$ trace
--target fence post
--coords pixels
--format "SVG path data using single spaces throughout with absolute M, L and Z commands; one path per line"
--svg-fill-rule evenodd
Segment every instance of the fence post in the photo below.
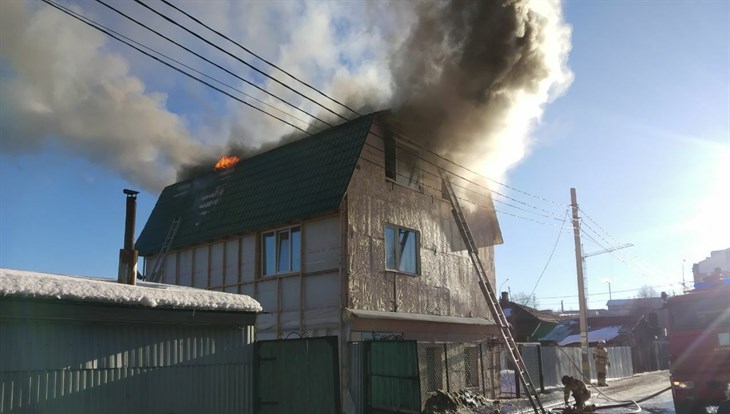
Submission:
M 444 358 L 445 364 L 444 364 L 446 376 L 446 389 L 447 393 L 450 392 L 449 376 L 449 372 L 448 355 L 447 345 L 448 344 L 444 343 Z
M 544 382 L 543 368 L 542 359 L 542 345 L 538 343 L 537 348 L 538 372 L 539 372 L 539 381 L 540 385 L 541 393 L 545 393 Z
M 479 360 L 481 373 L 482 395 L 486 396 L 486 385 L 484 369 L 483 351 L 482 347 L 482 343 L 479 343 Z
M 515 375 L 515 397 L 519 399 L 521 395 L 520 390 L 520 384 L 519 367 L 515 366 L 513 366 Z M 515 351 L 521 353 L 521 345 L 517 344 L 518 349 Z

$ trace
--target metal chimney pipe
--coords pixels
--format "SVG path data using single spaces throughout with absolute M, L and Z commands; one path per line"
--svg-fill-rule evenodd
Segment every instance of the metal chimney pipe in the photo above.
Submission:
M 139 192 L 134 190 L 124 189 L 123 192 L 126 196 L 126 212 L 125 223 L 124 246 L 120 251 L 119 269 L 118 276 L 118 283 L 136 285 L 137 265 L 138 253 L 134 248 L 133 244 L 135 228 L 136 212 L 136 199 Z

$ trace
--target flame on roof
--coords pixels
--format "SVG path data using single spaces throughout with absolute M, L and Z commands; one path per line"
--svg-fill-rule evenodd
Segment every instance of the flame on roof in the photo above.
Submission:
M 240 160 L 239 157 L 233 156 L 222 156 L 217 162 L 215 166 L 215 171 L 227 169 L 237 165 Z

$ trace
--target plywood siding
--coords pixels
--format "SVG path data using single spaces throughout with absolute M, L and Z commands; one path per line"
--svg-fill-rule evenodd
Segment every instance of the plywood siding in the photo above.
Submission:
M 429 314 L 447 316 L 490 316 L 477 282 L 477 277 L 451 212 L 451 205 L 441 194 L 441 181 L 436 165 L 440 161 L 421 152 L 421 191 L 399 185 L 385 178 L 383 140 L 376 135 L 370 134 L 348 189 L 347 202 L 348 226 L 347 231 L 348 279 L 349 297 L 347 306 L 358 309 Z M 492 284 L 494 284 L 493 244 L 501 242 L 501 238 L 489 197 L 485 189 L 470 192 L 464 171 L 458 171 L 466 180 L 454 177 L 456 190 L 464 200 L 461 204 L 466 213 L 476 241 L 480 248 L 480 255 Z M 420 237 L 420 275 L 409 275 L 385 270 L 385 251 L 384 228 L 387 223 L 419 231 Z M 457 168 L 450 164 L 447 169 Z
M 340 215 L 330 216 L 307 220 L 299 224 L 302 236 L 301 251 L 301 271 L 275 275 L 262 276 L 260 270 L 260 247 L 258 241 L 261 233 L 252 233 L 220 241 L 172 251 L 166 256 L 162 282 L 249 295 L 260 302 L 266 312 L 257 318 L 256 328 L 260 338 L 265 339 L 279 338 L 293 332 L 308 336 L 330 335 L 339 331 L 342 286 L 340 280 L 341 247 L 340 240 Z M 150 272 L 156 257 L 146 258 L 146 270 Z

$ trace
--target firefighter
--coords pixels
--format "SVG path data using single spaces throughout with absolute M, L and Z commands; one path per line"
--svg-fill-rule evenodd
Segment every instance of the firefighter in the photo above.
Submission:
M 575 409 L 581 411 L 584 409 L 586 401 L 590 398 L 591 394 L 583 381 L 566 375 L 562 377 L 562 383 L 564 386 L 564 401 L 566 406 L 569 406 L 569 397 L 571 394 L 575 400 Z
M 609 386 L 606 382 L 606 371 L 608 366 L 610 366 L 610 360 L 609 362 L 608 352 L 605 348 L 605 341 L 601 340 L 593 351 L 593 356 L 595 364 L 597 374 L 597 378 L 598 386 Z

